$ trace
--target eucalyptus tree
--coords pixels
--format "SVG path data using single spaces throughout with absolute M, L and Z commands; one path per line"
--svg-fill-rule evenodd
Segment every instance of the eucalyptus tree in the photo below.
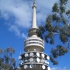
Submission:
M 69 45 L 70 41 L 70 1 L 68 0 L 59 0 L 59 3 L 55 3 L 52 8 L 52 14 L 48 15 L 46 19 L 46 23 L 42 26 L 42 25 L 39 27 L 40 31 L 37 31 L 38 35 L 46 41 L 46 43 L 53 44 L 55 44 L 56 43 L 56 39 L 57 40 L 58 43 L 58 39 L 57 39 L 54 38 L 58 37 L 60 41 L 61 42 L 57 44 L 56 47 L 57 48 L 52 48 L 51 51 L 51 56 L 50 54 L 51 63 L 52 61 L 54 65 L 58 64 L 58 61 L 55 60 L 56 58 L 63 55 L 69 51 L 70 47 Z M 62 41 L 63 44 L 61 44 Z M 67 44 L 66 46 L 64 45 Z
M 16 66 L 16 61 L 12 56 L 15 52 L 15 50 L 13 48 L 9 47 L 8 48 L 4 49 L 6 50 L 0 49 L 0 70 L 13 70 Z

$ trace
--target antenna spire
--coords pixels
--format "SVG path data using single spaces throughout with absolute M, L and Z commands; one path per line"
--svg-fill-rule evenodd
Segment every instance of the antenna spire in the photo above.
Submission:
M 34 0 L 34 1 L 33 5 L 36 6 L 36 0 Z
M 36 0 L 34 0 L 32 10 L 33 8 L 33 12 L 32 23 L 32 28 L 37 28 L 36 17 Z

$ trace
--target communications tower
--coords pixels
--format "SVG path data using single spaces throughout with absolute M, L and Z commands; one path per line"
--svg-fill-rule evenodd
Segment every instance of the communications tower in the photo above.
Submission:
M 24 50 L 25 52 L 20 55 L 19 58 L 22 62 L 20 64 L 20 70 L 50 70 L 50 67 L 48 66 L 49 64 L 50 63 L 46 61 L 50 59 L 48 55 L 44 53 L 44 41 L 39 37 L 38 36 L 36 31 L 39 30 L 37 26 L 36 19 L 36 7 L 37 9 L 36 4 L 36 0 L 34 0 L 33 3 L 33 8 L 32 6 L 33 11 L 32 22 L 32 26 L 30 30 L 29 28 L 28 34 L 28 38 L 25 40 L 24 45 Z

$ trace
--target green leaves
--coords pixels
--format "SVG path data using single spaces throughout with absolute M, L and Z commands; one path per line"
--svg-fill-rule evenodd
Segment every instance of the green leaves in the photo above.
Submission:
M 39 29 L 40 29 L 43 34 L 45 30 L 43 26 L 40 26 Z
M 13 70 L 14 67 L 15 69 L 16 64 L 16 60 L 13 58 L 12 57 L 13 53 L 14 55 L 15 50 L 13 48 L 9 47 L 8 48 L 4 49 L 6 50 L 0 49 L 0 55 L 1 53 L 0 58 L 0 69 L 2 69 L 2 68 L 7 70 L 11 70 L 9 69 Z
M 14 68 L 16 65 L 16 60 L 14 58 L 11 58 L 10 62 L 11 60 L 11 64 Z
M 52 55 L 54 58 L 58 58 L 56 57 L 61 56 L 68 52 L 68 49 L 60 45 L 56 45 L 58 46 L 54 49 L 53 47 L 51 50 Z
M 54 64 L 52 65 L 58 65 L 58 62 L 55 60 L 54 59 L 51 55 L 50 57 L 50 61 Z
M 3 50 L 1 48 L 0 50 L 0 54 L 2 54 Z
M 52 20 L 58 22 L 60 22 L 60 18 L 55 14 L 52 15 Z
M 65 55 L 68 51 L 69 50 L 67 45 L 67 47 L 65 46 L 63 47 L 62 45 L 64 45 L 70 41 L 70 4 L 68 7 L 68 0 L 59 0 L 59 3 L 55 3 L 52 8 L 52 14 L 48 15 L 46 19 L 46 21 L 44 25 L 45 26 L 40 26 L 40 33 L 41 31 L 40 36 L 44 37 L 42 38 L 47 42 L 45 43 L 51 44 L 55 44 L 56 43 L 56 39 L 54 38 L 58 37 L 60 41 L 61 42 L 64 44 L 60 45 L 59 46 L 57 43 L 56 48 L 52 48 L 51 51 L 51 57 L 50 55 L 51 59 L 51 63 L 52 61 L 54 65 L 59 63 L 54 59 L 57 58 L 60 56 L 61 56 Z
M 67 10 L 66 13 L 67 15 L 70 14 L 70 10 Z
M 66 36 L 62 34 L 60 34 L 60 40 L 64 43 L 66 43 L 68 40 L 67 36 Z
M 51 23 L 46 22 L 45 29 L 49 31 L 50 32 L 54 31 L 53 30 L 53 28 L 51 24 Z
M 52 12 L 59 12 L 58 4 L 56 2 L 52 8 Z
M 61 13 L 65 13 L 65 7 L 61 5 L 60 8 Z
M 53 64 L 53 65 L 57 65 L 58 63 L 55 59 L 60 56 L 65 55 L 68 51 L 68 49 L 60 45 L 56 45 L 58 46 L 54 49 L 53 47 L 51 50 L 51 52 L 52 56 L 51 54 L 50 59 Z
M 47 43 L 54 44 L 54 40 L 52 36 L 53 36 L 51 32 L 49 33 L 45 36 L 45 40 Z M 50 39 L 50 40 L 49 41 L 49 39 Z
M 67 0 L 60 0 L 60 4 L 62 4 L 62 5 L 67 3 L 69 1 Z
M 69 19 L 70 17 L 70 10 L 69 8 L 66 12 L 66 13 Z
M 12 47 L 8 47 L 5 51 L 5 52 L 12 53 L 12 54 L 16 52 L 15 51 Z
M 54 44 L 54 40 L 53 37 L 50 41 L 50 44 Z

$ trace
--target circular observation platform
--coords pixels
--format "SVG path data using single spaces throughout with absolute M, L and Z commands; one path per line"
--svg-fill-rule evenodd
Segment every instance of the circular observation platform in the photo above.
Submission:
M 27 51 L 32 51 L 37 50 L 35 51 L 43 52 L 44 48 L 44 41 L 38 37 L 30 37 L 27 39 L 26 40 L 24 43 L 24 51 L 29 52 Z

